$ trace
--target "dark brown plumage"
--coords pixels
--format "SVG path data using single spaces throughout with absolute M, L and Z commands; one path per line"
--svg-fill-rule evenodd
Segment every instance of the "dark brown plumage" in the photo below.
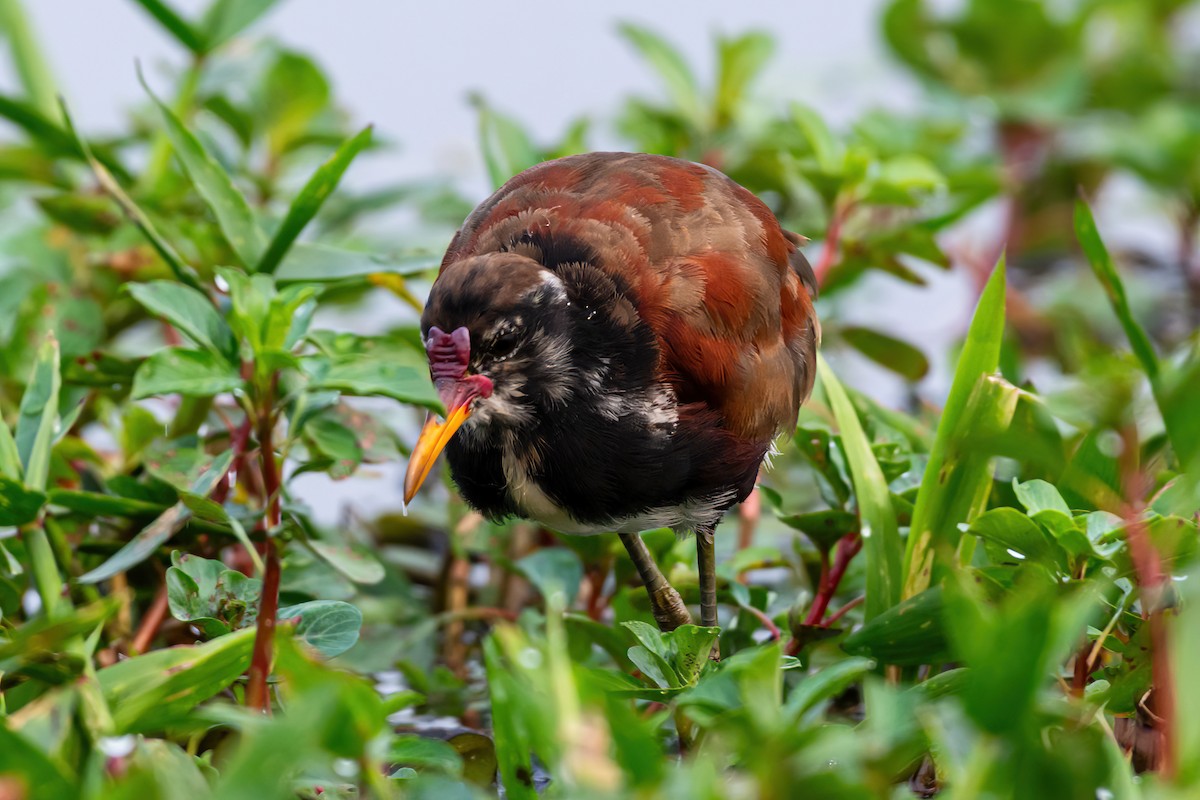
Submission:
M 716 170 L 676 159 L 639 154 L 597 153 L 547 162 L 517 175 L 470 215 L 448 249 L 422 318 L 433 376 L 449 412 L 446 424 L 430 420 L 411 461 L 405 494 L 410 498 L 440 450 L 446 448 L 455 480 L 467 501 L 491 516 L 521 515 L 568 533 L 619 532 L 637 562 L 647 558 L 636 531 L 663 526 L 698 532 L 705 624 L 715 624 L 711 553 L 712 530 L 725 510 L 748 494 L 775 436 L 794 427 L 798 408 L 811 390 L 819 328 L 812 304 L 816 283 L 794 235 L 784 231 L 763 202 Z M 652 564 L 638 563 L 653 595 L 660 576 Z M 660 624 L 679 624 L 679 607 L 668 614 L 656 603 Z

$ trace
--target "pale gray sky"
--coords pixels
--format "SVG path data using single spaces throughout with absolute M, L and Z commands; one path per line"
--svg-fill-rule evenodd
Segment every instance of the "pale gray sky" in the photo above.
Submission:
M 621 97 L 658 91 L 653 77 L 615 32 L 617 21 L 630 20 L 650 27 L 670 39 L 708 76 L 713 66 L 712 34 L 757 28 L 771 32 L 780 44 L 760 87 L 766 97 L 804 100 L 837 119 L 846 119 L 869 105 L 913 103 L 917 90 L 890 65 L 879 41 L 875 16 L 883 0 L 725 2 L 696 0 L 687 3 L 628 0 L 601 3 L 525 2 L 395 2 L 391 0 L 284 0 L 250 30 L 314 55 L 332 77 L 336 94 L 360 123 L 375 122 L 379 132 L 403 146 L 397 155 L 375 162 L 380 182 L 451 172 L 471 184 L 482 180 L 473 110 L 466 103 L 467 92 L 480 90 L 493 104 L 527 123 L 540 138 L 553 139 L 581 111 L 597 117 L 597 132 L 603 134 Z M 163 86 L 161 66 L 182 63 L 182 52 L 132 0 L 24 0 L 76 120 L 91 133 L 120 126 L 124 111 L 144 98 L 133 65 L 140 60 L 156 85 Z M 172 0 L 175 7 L 197 16 L 208 0 Z M 7 60 L 0 61 L 0 92 L 15 86 Z

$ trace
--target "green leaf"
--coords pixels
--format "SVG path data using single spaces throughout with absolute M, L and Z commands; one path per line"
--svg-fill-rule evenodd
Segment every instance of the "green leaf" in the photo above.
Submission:
M 648 29 L 625 21 L 618 26 L 618 33 L 634 47 L 662 79 L 670 98 L 685 117 L 698 127 L 706 127 L 706 115 L 700 89 L 695 76 L 681 54 L 665 40 Z M 727 92 L 736 85 L 736 81 L 730 81 Z
M 342 176 L 353 160 L 371 142 L 372 128 L 368 126 L 343 144 L 328 161 L 316 170 L 302 189 L 293 200 L 287 214 L 277 230 L 261 260 L 256 264 L 256 271 L 266 273 L 274 272 L 301 232 L 314 217 L 327 198 L 336 188 Z
M 133 517 L 151 514 L 156 515 L 161 514 L 165 509 L 162 504 L 154 502 L 98 492 L 62 489 L 52 489 L 47 493 L 50 504 L 90 516 L 110 516 Z
M 170 108 L 158 99 L 143 80 L 143 86 L 159 108 L 171 144 L 193 185 L 215 215 L 220 229 L 244 266 L 251 268 L 260 261 L 267 245 L 265 236 L 257 223 L 246 199 L 233 184 L 228 174 L 209 154 L 196 136 L 189 131 Z
M 85 158 L 100 185 L 118 204 L 123 212 L 138 229 L 163 260 L 178 280 L 194 288 L 200 289 L 200 283 L 194 270 L 186 264 L 170 243 L 163 237 L 147 214 L 136 204 L 122 188 L 116 177 L 109 170 L 92 152 L 88 145 L 77 133 L 67 109 L 63 103 L 62 114 L 68 132 Z
M 828 509 L 820 511 L 781 516 L 780 521 L 786 525 L 802 532 L 819 549 L 827 551 L 833 548 L 839 540 L 848 534 L 859 532 L 859 520 L 855 514 L 838 509 Z
M 59 369 L 59 352 L 57 340 L 51 335 L 46 337 L 39 350 L 38 359 L 21 400 L 18 421 L 16 427 L 15 443 L 24 467 L 25 483 L 29 488 L 40 491 L 45 489 L 49 471 L 51 451 L 58 418 L 58 406 L 61 381 Z
M 182 721 L 186 714 L 198 704 L 224 690 L 249 668 L 255 633 L 254 629 L 244 629 L 194 647 L 174 647 L 155 651 L 124 660 L 98 671 L 97 676 L 109 706 L 113 709 L 116 728 L 123 733 L 151 732 Z
M 829 175 L 840 175 L 845 168 L 846 155 L 844 146 L 835 138 L 822 117 L 810 107 L 794 102 L 791 106 L 791 116 L 793 121 L 808 141 L 813 151 L 817 164 L 821 171 Z
M 885 478 L 849 397 L 822 357 L 818 355 L 817 373 L 839 427 L 859 511 L 864 551 L 867 561 L 866 569 L 867 579 L 865 618 L 869 620 L 893 606 L 900 600 L 902 578 L 901 567 L 902 546 L 888 484 Z
M 345 602 L 330 600 L 314 600 L 279 609 L 278 616 L 279 621 L 296 620 L 296 635 L 327 658 L 333 658 L 349 650 L 358 640 L 363 620 L 361 611 L 355 606 Z
M 62 193 L 35 198 L 36 203 L 49 218 L 73 231 L 81 233 L 102 236 L 111 233 L 123 222 L 112 200 L 103 196 Z
M 182 503 L 178 503 L 165 511 L 99 567 L 78 578 L 80 583 L 95 583 L 109 578 L 145 560 L 182 528 L 191 516 L 189 509 Z M 191 493 L 205 497 L 211 494 L 217 483 L 227 472 L 233 460 L 233 450 L 226 450 L 211 461 L 191 486 Z
M 824 701 L 831 700 L 868 674 L 875 668 L 875 663 L 872 659 L 860 657 L 850 657 L 836 662 L 810 675 L 805 676 L 791 691 L 784 707 L 784 716 L 796 723 L 805 712 Z
M 1000 550 L 992 560 L 996 563 L 1027 560 L 1042 563 L 1052 569 L 1065 561 L 1062 551 L 1037 523 L 1016 509 L 1003 507 L 985 511 L 972 521 L 969 529 L 970 533 L 998 546 Z
M 941 587 L 934 587 L 903 601 L 870 620 L 843 640 L 842 647 L 847 653 L 871 656 L 881 663 L 905 666 L 923 664 L 937 664 L 947 659 L 948 651 L 942 619 L 944 605 Z
M 199 397 L 208 397 L 241 389 L 243 382 L 239 369 L 220 356 L 211 352 L 179 347 L 170 347 L 159 351 L 150 357 L 138 368 L 133 384 L 132 397 L 138 399 L 156 395 L 171 394 Z
M 253 625 L 257 618 L 263 582 L 226 567 L 222 562 L 176 552 L 172 555 L 172 565 L 167 571 L 166 580 L 169 610 L 176 619 L 197 624 L 210 638 Z
M 930 456 L 917 495 L 904 558 L 904 597 L 914 597 L 930 585 L 936 562 L 947 563 L 950 557 L 947 552 L 958 539 L 957 523 L 969 521 L 972 512 L 978 513 L 986 499 L 986 487 L 990 480 L 991 460 L 967 459 L 957 462 L 951 458 L 956 443 L 961 444 L 970 429 L 967 425 L 968 405 L 974 395 L 979 397 L 980 413 L 1000 408 L 1000 401 L 987 393 L 976 395 L 981 379 L 997 371 L 1004 328 L 1006 287 L 1005 262 L 1002 256 L 982 293 L 973 317 L 938 426 Z
M 716 122 L 718 126 L 726 124 L 733 120 L 735 113 L 744 100 L 747 88 L 771 56 L 775 48 L 775 41 L 768 33 L 752 31 L 743 35 L 730 38 L 722 37 L 718 38 L 718 64 L 715 103 Z
M 21 480 L 23 469 L 19 450 L 11 432 L 6 424 L 0 418 L 0 475 L 13 480 Z
M 1086 202 L 1078 200 L 1075 209 L 1075 227 L 1076 235 L 1094 273 L 1106 291 L 1110 302 L 1143 369 L 1152 382 L 1158 379 L 1159 363 L 1152 344 L 1145 331 L 1133 316 L 1121 278 L 1097 229 L 1094 218 Z
M 80 791 L 73 783 L 62 767 L 26 738 L 4 726 L 0 726 L 0 775 L 5 776 L 5 783 L 13 788 L 14 797 L 36 797 L 48 800 L 71 800 L 80 796 Z
M 1051 483 L 1038 479 L 1030 480 L 1022 483 L 1014 479 L 1013 488 L 1017 498 L 1031 516 L 1045 510 L 1058 511 L 1067 516 L 1071 517 L 1071 510 L 1057 489 Z
M 0 474 L 0 527 L 12 526 L 17 527 L 36 520 L 47 497 L 42 491 L 27 489 L 21 482 Z
M 194 54 L 199 55 L 205 52 L 207 46 L 203 37 L 193 26 L 162 0 L 134 0 L 181 44 Z
M 369 585 L 378 583 L 384 579 L 386 573 L 383 566 L 375 556 L 365 549 L 318 540 L 311 540 L 306 543 L 317 555 L 341 574 L 352 581 L 361 585 Z
M 485 163 L 493 186 L 498 187 L 515 175 L 535 165 L 543 160 L 539 151 L 521 125 L 513 119 L 494 110 L 478 95 L 471 98 L 479 115 L 479 135 Z
M 421 275 L 436 267 L 441 256 L 430 251 L 420 251 L 396 255 L 383 255 L 342 249 L 314 243 L 300 242 L 290 248 L 275 273 L 276 280 L 280 283 L 297 282 L 315 282 L 319 283 L 364 278 L 378 274 L 398 275 L 404 277 Z
M 388 762 L 401 767 L 407 766 L 418 769 L 430 769 L 454 775 L 462 774 L 463 760 L 456 749 L 445 741 L 409 734 L 396 736 L 390 743 L 388 749 Z
M 332 359 L 321 357 L 307 357 L 302 360 L 306 370 L 312 377 L 311 388 L 336 390 L 352 395 L 366 396 L 377 395 L 419 405 L 437 411 L 443 410 L 439 399 L 427 371 L 416 368 L 363 357 L 336 357 Z
M 842 338 L 849 344 L 868 358 L 882 366 L 912 381 L 920 380 L 928 373 L 929 367 L 928 359 L 919 349 L 908 343 L 871 329 L 860 327 L 847 327 L 840 330 Z
M 148 283 L 127 285 L 129 293 L 150 312 L 168 321 L 197 344 L 210 350 L 231 362 L 237 362 L 237 344 L 230 329 L 207 296 L 196 289 L 170 281 L 157 281 Z
M 514 565 L 519 572 L 535 586 L 543 598 L 548 600 L 556 590 L 564 594 L 564 605 L 568 606 L 577 595 L 583 576 L 583 567 L 577 554 L 569 549 L 558 547 L 551 547 L 538 550 L 518 560 Z
M 278 0 L 214 0 L 201 19 L 199 27 L 207 44 L 206 51 L 214 50 L 243 31 L 277 4 Z

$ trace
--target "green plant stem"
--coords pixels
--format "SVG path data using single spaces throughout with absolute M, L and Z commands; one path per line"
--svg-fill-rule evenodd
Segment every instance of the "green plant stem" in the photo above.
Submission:
M 21 527 L 22 537 L 26 547 L 32 571 L 33 581 L 42 603 L 43 612 L 48 619 L 57 619 L 70 608 L 70 601 L 64 595 L 64 585 L 47 533 L 41 524 L 36 523 Z
M 6 33 L 10 45 L 13 64 L 24 89 L 27 99 L 48 119 L 58 121 L 59 109 L 56 97 L 55 83 L 48 63 L 43 54 L 20 0 L 0 0 L 0 30 Z
M 165 126 L 160 128 L 155 137 L 145 171 L 138 183 L 137 190 L 150 195 L 157 194 L 166 175 L 172 153 L 171 144 Z M 175 100 L 170 109 L 181 119 L 186 120 L 196 94 L 204 61 L 202 57 L 196 56 L 184 74 Z

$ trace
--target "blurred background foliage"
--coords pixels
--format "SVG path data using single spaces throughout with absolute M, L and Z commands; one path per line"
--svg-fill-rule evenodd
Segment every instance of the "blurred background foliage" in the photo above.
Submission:
M 763 95 L 755 81 L 775 51 L 769 32 L 717 36 L 715 75 L 701 77 L 663 33 L 624 23 L 616 32 L 644 61 L 652 89 L 625 102 L 611 132 L 626 148 L 699 160 L 719 168 L 766 200 L 787 227 L 810 236 L 826 339 L 818 389 L 759 489 L 720 530 L 721 663 L 708 662 L 710 631 L 657 632 L 625 553 L 608 537 L 561 539 L 528 523 L 491 524 L 465 509 L 444 481 L 401 513 L 319 524 L 316 512 L 357 481 L 396 496 L 372 471 L 403 459 L 425 409 L 436 408 L 415 324 L 444 244 L 478 198 L 441 179 L 359 191 L 337 187 L 348 166 L 392 145 L 341 107 L 317 58 L 253 33 L 275 0 L 216 0 L 195 16 L 160 0 L 131 0 L 188 56 L 179 74 L 145 76 L 146 100 L 113 135 L 75 129 L 20 0 L 0 0 L 0 32 L 19 82 L 0 91 L 0 783 L 2 798 L 395 797 L 740 797 L 1185 798 L 1200 792 L 1200 697 L 1190 676 L 1200 661 L 1196 550 L 1200 463 L 1200 4 L 1186 0 L 889 0 L 877 23 L 896 66 L 923 88 L 923 101 L 907 112 L 866 110 L 848 126 L 832 126 L 800 97 Z M 544 159 L 589 150 L 599 123 L 583 115 L 552 142 L 531 137 L 515 110 L 473 96 L 482 154 L 493 185 Z M 923 286 L 948 269 L 971 276 L 973 322 L 951 340 L 925 341 L 904 325 L 861 324 L 866 277 L 911 302 L 898 316 L 914 319 L 952 298 Z M 1111 185 L 1134 182 L 1143 213 L 1175 233 L 1168 251 L 1108 251 L 1088 205 Z M 686 599 L 698 598 L 690 546 L 659 530 L 645 538 Z M 834 376 L 861 355 L 895 378 L 846 386 Z M 944 385 L 922 380 L 950 354 Z

